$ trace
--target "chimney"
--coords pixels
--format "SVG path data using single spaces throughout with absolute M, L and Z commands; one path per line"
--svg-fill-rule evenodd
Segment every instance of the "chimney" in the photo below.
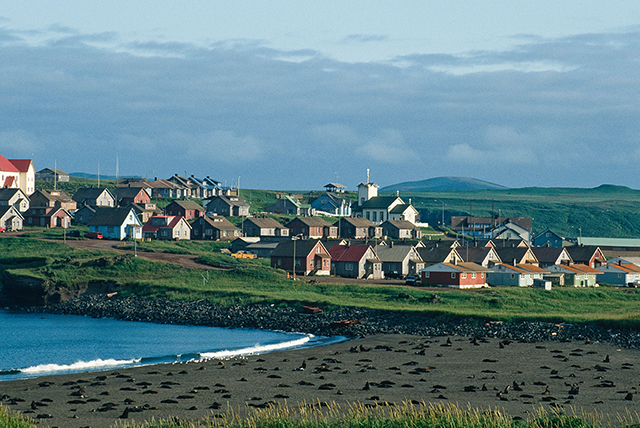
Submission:
M 621 266 L 621 261 L 623 260 L 619 259 L 618 261 L 618 265 Z
M 513 262 L 513 266 L 517 266 L 517 261 L 514 257 Z

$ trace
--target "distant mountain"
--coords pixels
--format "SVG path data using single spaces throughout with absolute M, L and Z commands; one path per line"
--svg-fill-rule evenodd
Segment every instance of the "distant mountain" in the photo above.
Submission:
M 75 173 L 70 173 L 69 175 L 74 177 L 92 179 L 97 179 L 99 175 L 95 174 L 78 172 L 73 172 Z M 109 175 L 100 175 L 99 177 L 100 179 L 111 180 L 115 180 L 117 176 Z M 137 178 L 141 178 L 143 177 L 133 176 L 135 177 L 126 176 L 126 178 Z M 120 176 L 119 178 L 125 178 L 125 177 Z
M 419 181 L 405 182 L 384 187 L 379 190 L 384 191 L 460 191 L 491 190 L 504 190 L 509 188 L 507 187 L 481 180 L 463 177 L 438 177 Z

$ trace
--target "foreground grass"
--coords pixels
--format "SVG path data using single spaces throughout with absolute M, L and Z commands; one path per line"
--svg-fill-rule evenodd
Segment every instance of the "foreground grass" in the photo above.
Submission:
M 74 249 L 62 243 L 42 241 L 28 238 L 1 238 L 0 243 L 0 272 L 4 281 L 13 277 L 24 277 L 39 280 L 48 287 L 61 286 L 72 287 L 84 284 L 108 284 L 123 296 L 165 297 L 176 300 L 194 300 L 203 299 L 223 305 L 266 303 L 293 305 L 314 304 L 330 310 L 334 307 L 349 306 L 373 309 L 473 318 L 480 321 L 493 320 L 511 321 L 530 320 L 557 322 L 592 323 L 609 327 L 640 329 L 640 293 L 624 288 L 611 287 L 589 288 L 557 287 L 550 291 L 512 287 L 499 287 L 481 290 L 421 289 L 394 285 L 321 283 L 313 284 L 301 279 L 295 281 L 286 278 L 285 272 L 270 268 L 263 260 L 237 260 L 223 254 L 201 247 L 202 253 L 198 261 L 225 269 L 188 269 L 173 264 L 153 262 L 140 257 L 123 256 L 116 252 Z
M 396 407 L 369 407 L 359 404 L 342 407 L 334 403 L 326 407 L 321 407 L 317 404 L 311 405 L 302 404 L 297 407 L 283 406 L 274 406 L 264 410 L 255 410 L 244 418 L 231 411 L 221 417 L 196 421 L 182 421 L 176 418 L 168 421 L 148 422 L 141 425 L 118 424 L 117 427 L 142 428 L 219 427 L 240 428 L 309 428 L 313 427 L 334 428 L 358 427 L 363 428 L 585 428 L 596 428 L 614 426 L 625 428 L 638 427 L 639 416 L 629 414 L 612 421 L 596 414 L 570 415 L 558 411 L 542 409 L 532 412 L 528 419 L 514 418 L 497 409 L 490 410 L 466 409 L 450 404 L 415 404 L 405 403 Z M 0 428 L 30 428 L 36 426 L 34 422 L 11 413 L 0 405 Z

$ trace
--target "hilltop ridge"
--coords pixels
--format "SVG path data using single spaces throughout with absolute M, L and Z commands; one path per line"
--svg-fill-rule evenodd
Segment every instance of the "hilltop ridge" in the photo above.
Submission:
M 380 191 L 464 191 L 487 190 L 504 190 L 509 189 L 508 187 L 493 183 L 477 179 L 466 177 L 438 177 L 423 180 L 404 182 L 382 187 Z

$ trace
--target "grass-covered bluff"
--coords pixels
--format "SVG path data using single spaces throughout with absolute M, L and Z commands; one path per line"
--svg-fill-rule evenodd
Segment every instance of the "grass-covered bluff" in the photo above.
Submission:
M 405 311 L 504 321 L 531 320 L 558 322 L 591 323 L 612 327 L 640 329 L 640 295 L 633 290 L 614 287 L 579 289 L 571 287 L 554 288 L 550 291 L 522 288 L 500 287 L 478 290 L 420 289 L 409 287 L 361 283 L 355 284 L 323 283 L 311 284 L 303 280 L 292 281 L 283 271 L 273 269 L 263 260 L 237 260 L 219 252 L 219 244 L 202 242 L 160 243 L 144 243 L 138 246 L 138 251 L 169 251 L 196 255 L 201 263 L 216 267 L 212 269 L 191 269 L 172 264 L 156 262 L 111 251 L 76 250 L 63 243 L 18 237 L 0 238 L 0 269 L 3 281 L 17 277 L 24 277 L 47 282 L 48 286 L 72 287 L 93 282 L 98 283 L 108 281 L 118 292 L 119 296 L 164 297 L 177 300 L 192 300 L 205 299 L 213 303 L 224 305 L 267 303 L 294 305 L 313 304 L 329 309 L 336 306 L 348 306 L 393 311 Z M 409 294 L 414 298 L 397 298 L 400 293 Z

